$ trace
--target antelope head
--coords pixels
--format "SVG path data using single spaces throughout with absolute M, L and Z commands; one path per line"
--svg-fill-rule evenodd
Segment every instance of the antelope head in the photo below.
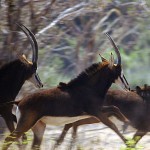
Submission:
M 142 87 L 136 86 L 136 91 L 144 100 L 149 101 L 150 101 L 150 85 L 149 87 L 146 83 L 144 86 L 145 87 Z
M 21 59 L 21 60 L 25 62 L 28 69 L 26 77 L 26 81 L 27 80 L 33 83 L 36 87 L 40 88 L 44 86 L 43 85 L 36 71 L 37 71 L 37 67 L 38 55 L 38 45 L 35 37 L 33 33 L 26 27 L 22 24 L 18 23 L 20 24 L 17 23 L 18 27 L 24 32 L 30 42 L 30 43 L 32 47 L 32 53 L 33 51 L 32 57 L 32 61 L 27 60 L 27 59 L 24 54 L 23 56 L 22 54 Z
M 117 62 L 115 65 L 114 60 L 113 54 L 111 54 L 110 59 L 109 61 L 102 57 L 101 56 L 102 60 L 103 61 L 107 61 L 109 65 L 107 66 L 113 71 L 113 75 L 115 79 L 113 82 L 120 86 L 124 89 L 126 90 L 130 90 L 129 84 L 128 83 L 123 73 L 123 71 L 121 63 L 121 56 L 119 50 L 114 41 L 109 35 L 110 34 L 106 33 L 105 34 L 108 38 L 113 46 L 116 54 L 117 56 Z

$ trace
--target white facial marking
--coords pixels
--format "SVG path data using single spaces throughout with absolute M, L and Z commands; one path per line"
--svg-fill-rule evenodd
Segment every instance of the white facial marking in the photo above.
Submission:
M 89 118 L 92 116 L 88 115 L 81 115 L 83 116 L 69 117 L 61 117 L 47 116 L 42 117 L 40 120 L 46 124 L 57 126 L 59 126 L 71 123 L 75 122 L 79 120 L 86 119 L 84 118 Z
M 35 87 L 39 88 L 39 84 L 35 76 L 36 74 L 35 73 L 31 76 L 32 77 L 27 80 L 34 84 Z
M 17 122 L 18 122 L 21 116 L 20 110 L 19 109 L 17 105 L 16 114 Z
M 118 79 L 115 80 L 116 85 L 117 85 L 123 89 L 125 89 L 124 83 L 123 85 L 122 82 L 119 76 Z
M 124 88 L 122 89 L 129 91 L 127 90 L 131 90 L 130 89 L 129 85 L 123 73 L 123 71 L 121 71 L 121 75 L 118 77 L 119 78 L 115 80 L 115 82 L 118 86 Z
M 115 80 L 116 85 L 117 85 L 123 89 L 127 91 L 128 91 L 127 86 L 126 88 L 125 83 L 124 85 L 120 78 L 119 76 L 118 79 Z

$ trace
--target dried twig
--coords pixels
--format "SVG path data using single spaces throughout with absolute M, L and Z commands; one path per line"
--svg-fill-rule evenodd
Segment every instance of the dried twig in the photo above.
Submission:
M 81 12 L 83 8 L 81 7 L 85 6 L 89 5 L 88 4 L 84 2 L 81 3 L 76 5 L 72 7 L 65 10 L 66 11 L 61 12 L 59 16 L 47 26 L 41 30 L 37 33 L 37 37 L 39 34 L 42 34 L 48 30 L 49 29 L 56 25 L 58 22 L 65 18 L 69 16 L 75 15 L 76 13 L 80 13 Z

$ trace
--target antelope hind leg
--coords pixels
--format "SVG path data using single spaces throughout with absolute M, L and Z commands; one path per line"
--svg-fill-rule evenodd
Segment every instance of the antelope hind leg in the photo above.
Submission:
M 22 136 L 22 143 L 24 146 L 27 142 L 27 135 L 24 133 Z M 17 123 L 17 119 L 15 115 L 13 114 L 12 113 L 13 119 L 13 120 L 16 124 Z M 12 132 L 12 131 L 11 130 L 11 132 Z
M 130 121 L 123 115 L 118 107 L 111 105 L 113 106 L 103 106 L 102 109 L 102 113 L 104 113 L 108 116 L 107 117 L 114 115 L 116 117 L 118 117 L 116 118 L 128 125 L 130 124 Z
M 76 125 L 76 121 L 74 124 L 73 122 L 73 129 L 72 138 L 70 144 L 68 148 L 68 150 L 71 150 L 73 146 L 74 146 L 76 142 L 77 132 L 78 125 Z
M 57 139 L 55 144 L 52 149 L 54 150 L 55 149 L 60 145 L 61 145 L 64 140 L 64 138 L 66 135 L 68 131 L 73 125 L 73 123 L 69 123 L 71 124 L 66 124 L 64 127 L 62 132 L 58 139 Z
M 46 126 L 46 124 L 41 121 L 38 121 L 32 128 L 33 133 L 34 135 L 34 139 L 32 145 L 32 150 L 33 150 L 36 149 L 34 150 L 40 149 L 40 147 L 43 137 Z
M 10 112 L 12 111 L 7 110 L 9 111 L 5 111 L 7 112 L 6 116 L 4 113 L 3 117 L 10 132 L 12 133 L 15 129 L 14 125 L 14 121 L 16 121 L 16 118 L 15 120 L 16 117 L 14 119 L 14 115 Z M 20 140 L 17 140 L 17 145 L 20 149 L 21 145 L 22 145 Z
M 26 113 L 26 115 L 20 117 L 16 128 L 8 137 L 7 136 L 2 146 L 2 150 L 7 150 L 12 143 L 17 140 L 26 132 L 30 129 L 32 128 L 32 127 L 37 121 L 36 117 L 34 118 L 27 119 L 30 117 L 27 117 L 31 114 Z

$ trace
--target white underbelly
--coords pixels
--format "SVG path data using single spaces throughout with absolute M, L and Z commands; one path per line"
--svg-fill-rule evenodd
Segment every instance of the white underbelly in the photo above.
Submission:
M 47 116 L 42 117 L 40 120 L 46 124 L 57 126 L 59 126 L 71 123 L 76 122 L 76 121 L 88 118 L 92 117 L 89 115 L 81 115 L 83 116 L 69 117 L 61 117 Z

